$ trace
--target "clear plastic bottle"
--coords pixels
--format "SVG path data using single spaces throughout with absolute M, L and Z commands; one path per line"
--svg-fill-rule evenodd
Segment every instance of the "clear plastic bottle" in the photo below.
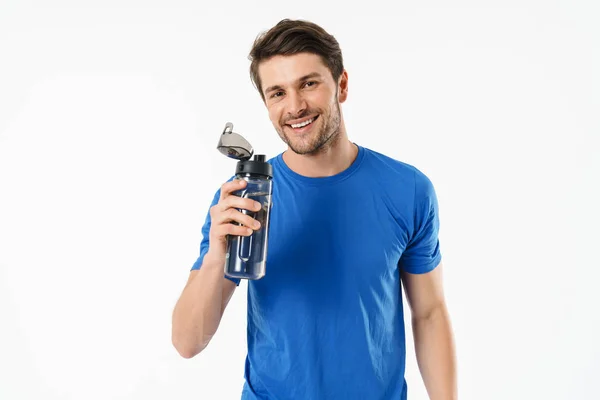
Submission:
M 237 163 L 236 172 L 236 179 L 243 179 L 248 182 L 244 189 L 232 193 L 232 194 L 259 202 L 263 207 L 257 212 L 242 209 L 238 210 L 261 222 L 261 226 L 249 236 L 229 236 L 226 255 L 225 272 L 229 277 L 253 280 L 261 279 L 266 274 L 266 260 L 268 243 L 269 221 L 272 192 L 272 166 L 265 161 L 265 155 L 255 155 L 254 160 L 242 160 Z

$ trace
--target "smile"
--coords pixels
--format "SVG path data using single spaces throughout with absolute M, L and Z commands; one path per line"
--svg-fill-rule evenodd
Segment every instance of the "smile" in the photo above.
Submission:
M 289 124 L 287 125 L 293 128 L 293 129 L 298 130 L 302 128 L 306 127 L 310 125 L 317 119 L 318 119 L 318 115 L 302 122 L 295 124 Z

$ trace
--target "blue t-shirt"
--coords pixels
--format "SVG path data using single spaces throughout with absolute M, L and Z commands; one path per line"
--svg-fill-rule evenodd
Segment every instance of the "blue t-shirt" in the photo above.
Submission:
M 358 145 L 358 155 L 350 167 L 335 176 L 316 178 L 301 176 L 286 166 L 281 154 L 270 160 L 274 173 L 266 274 L 261 280 L 248 281 L 247 334 L 248 351 L 245 367 L 245 383 L 242 395 L 243 400 L 325 399 L 364 400 L 406 399 L 407 387 L 405 379 L 405 336 L 400 271 L 418 274 L 432 271 L 441 261 L 438 237 L 439 222 L 437 198 L 431 181 L 417 168 Z M 210 218 L 208 214 L 202 231 L 201 254 L 192 269 L 198 269 L 208 248 Z M 221 193 L 217 191 L 212 204 L 217 202 Z

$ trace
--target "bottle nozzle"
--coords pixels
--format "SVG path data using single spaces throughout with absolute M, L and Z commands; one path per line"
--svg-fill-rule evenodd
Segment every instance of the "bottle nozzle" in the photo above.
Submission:
M 265 155 L 263 154 L 256 154 L 253 161 L 261 162 L 265 162 Z
M 232 133 L 233 129 L 233 124 L 231 122 L 227 122 L 224 129 L 223 134 L 228 134 Z
M 220 152 L 228 157 L 239 160 L 248 160 L 252 157 L 254 150 L 248 141 L 240 135 L 234 132 L 233 131 L 233 125 L 231 122 L 227 122 L 219 140 L 217 147 Z

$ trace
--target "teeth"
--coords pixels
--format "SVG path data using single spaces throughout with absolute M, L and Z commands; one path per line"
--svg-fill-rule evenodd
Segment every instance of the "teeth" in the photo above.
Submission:
M 314 118 L 312 118 L 302 123 L 296 124 L 292 124 L 290 125 L 294 128 L 300 128 L 305 126 L 313 122 Z

